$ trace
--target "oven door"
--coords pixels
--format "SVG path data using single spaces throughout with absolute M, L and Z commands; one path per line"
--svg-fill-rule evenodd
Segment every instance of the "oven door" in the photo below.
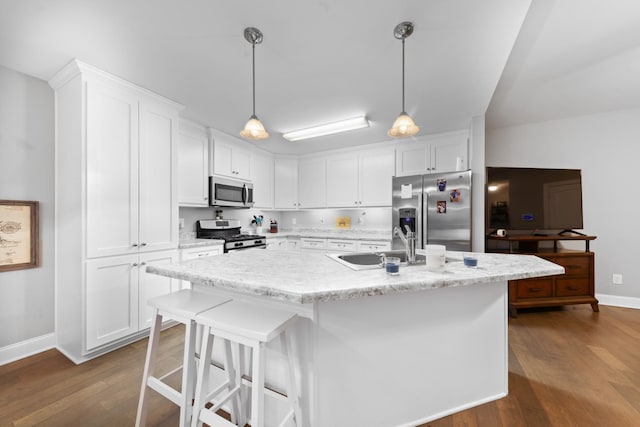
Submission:
M 254 203 L 253 198 L 253 183 L 236 180 L 222 178 L 214 176 L 209 176 L 209 205 L 220 207 L 233 207 L 248 208 L 252 207 Z

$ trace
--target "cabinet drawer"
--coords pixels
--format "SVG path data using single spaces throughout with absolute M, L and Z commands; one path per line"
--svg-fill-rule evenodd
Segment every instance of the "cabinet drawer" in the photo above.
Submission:
M 540 298 L 553 296 L 553 279 L 549 278 L 541 278 L 539 279 L 530 279 L 517 281 L 517 298 Z
M 327 245 L 327 240 L 325 239 L 303 238 L 300 241 L 301 248 L 304 249 L 325 249 Z
M 217 246 L 212 246 L 196 248 L 192 249 L 183 249 L 181 255 L 181 260 L 191 260 L 200 258 L 205 257 L 214 256 L 223 253 L 223 245 L 215 245 Z
M 357 250 L 356 241 L 340 240 L 327 240 L 327 249 L 332 250 L 349 252 L 353 252 Z
M 371 251 L 384 251 L 391 250 L 391 246 L 390 242 L 376 241 L 359 241 L 358 244 L 357 250 L 362 252 Z
M 571 296 L 586 295 L 590 295 L 589 288 L 589 279 L 556 279 L 556 296 Z
M 567 257 L 549 257 L 548 260 L 564 267 L 565 269 L 565 276 L 583 277 L 587 277 L 589 274 L 589 262 L 590 258 L 585 256 L 571 256 Z

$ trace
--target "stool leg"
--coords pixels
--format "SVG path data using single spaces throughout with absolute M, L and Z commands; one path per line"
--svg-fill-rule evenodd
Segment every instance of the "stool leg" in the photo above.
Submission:
M 146 426 L 147 410 L 147 384 L 149 376 L 155 372 L 155 365 L 160 334 L 161 329 L 162 317 L 159 313 L 159 311 L 156 307 L 155 312 L 155 320 L 151 326 L 145 364 L 143 372 L 141 388 L 135 426 L 138 427 Z
M 195 359 L 196 329 L 196 324 L 194 320 L 190 320 L 185 326 L 185 337 L 182 373 L 182 386 L 181 391 L 180 414 L 179 427 L 188 427 L 193 410 L 192 403 L 194 395 L 195 376 L 196 368 Z
M 252 347 L 252 372 L 251 417 L 251 427 L 264 427 L 264 398 L 265 352 L 265 343 L 261 342 L 257 342 Z
M 236 372 L 237 383 L 242 387 L 242 373 L 245 367 L 245 346 L 238 343 L 236 343 L 237 354 L 238 356 L 238 360 Z M 244 427 L 246 423 L 246 393 L 243 392 L 241 387 L 240 394 L 240 410 L 238 416 L 238 426 Z
M 229 390 L 235 389 L 238 383 L 240 388 L 242 384 L 236 381 L 238 377 L 235 373 L 239 370 L 234 366 L 231 348 L 231 344 L 229 340 L 225 338 L 224 342 L 225 350 L 225 373 L 226 371 Z M 239 407 L 240 400 L 239 397 L 242 390 L 238 390 L 232 398 L 231 401 L 232 408 L 231 415 L 231 419 L 232 423 L 237 424 L 240 412 Z
M 203 331 L 202 344 L 196 382 L 195 400 L 193 408 L 191 427 L 201 427 L 202 423 L 200 420 L 200 412 L 206 405 L 206 399 L 209 388 L 209 375 L 213 342 L 213 338 L 211 335 L 211 328 L 205 327 Z
M 281 335 L 281 342 L 284 353 L 288 361 L 287 395 L 294 417 L 294 422 L 297 427 L 302 426 L 301 411 L 297 389 L 297 388 L 294 362 L 297 360 L 295 352 L 291 339 L 291 335 L 285 330 Z

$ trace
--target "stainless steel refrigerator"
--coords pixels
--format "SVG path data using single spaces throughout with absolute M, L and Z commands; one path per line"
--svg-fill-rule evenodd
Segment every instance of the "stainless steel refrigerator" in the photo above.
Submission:
M 393 177 L 392 196 L 392 231 L 398 225 L 406 235 L 406 224 L 417 236 L 416 248 L 423 249 L 426 244 L 436 244 L 445 245 L 447 250 L 460 251 L 471 251 L 471 170 L 463 171 L 400 177 Z M 394 236 L 392 242 L 392 249 L 403 249 L 404 245 L 398 236 Z

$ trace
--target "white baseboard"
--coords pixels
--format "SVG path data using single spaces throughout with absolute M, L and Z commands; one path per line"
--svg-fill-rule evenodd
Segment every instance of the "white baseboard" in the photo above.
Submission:
M 604 294 L 595 294 L 596 298 L 599 300 L 599 304 L 613 306 L 628 308 L 640 309 L 640 298 L 632 297 L 619 296 Z
M 14 344 L 1 348 L 0 349 L 0 366 L 56 347 L 56 338 L 55 333 L 49 334 L 37 337 Z

